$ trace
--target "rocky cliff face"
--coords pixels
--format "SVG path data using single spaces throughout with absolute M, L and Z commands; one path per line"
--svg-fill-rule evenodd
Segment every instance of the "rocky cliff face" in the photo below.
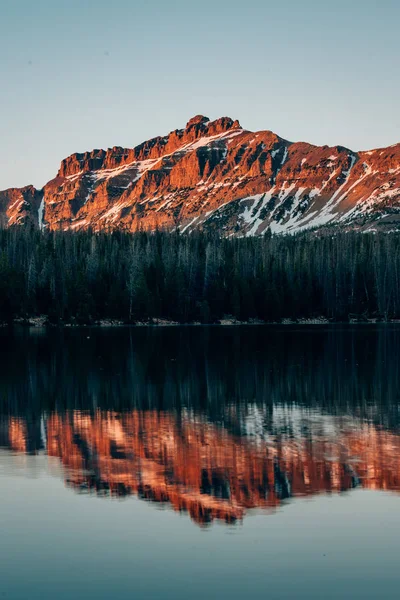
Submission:
M 32 186 L 28 186 L 23 188 L 12 188 L 0 193 L 0 226 L 31 223 L 37 226 L 41 225 L 44 205 L 43 202 L 43 191 L 38 191 Z
M 92 228 L 96 230 L 122 228 L 128 230 L 164 228 L 171 229 L 179 227 L 183 232 L 198 228 L 216 229 L 225 235 L 259 235 L 269 231 L 276 233 L 295 232 L 332 223 L 367 230 L 379 228 L 392 229 L 400 227 L 400 145 L 364 152 L 354 152 L 341 146 L 317 147 L 303 142 L 290 143 L 270 131 L 251 132 L 244 130 L 237 121 L 224 117 L 212 122 L 201 114 L 190 120 L 184 129 L 173 131 L 168 136 L 154 138 L 132 149 L 118 147 L 72 155 L 62 161 L 58 175 L 39 192 L 31 187 L 0 192 L 0 211 L 7 224 L 33 222 L 36 226 L 63 230 Z

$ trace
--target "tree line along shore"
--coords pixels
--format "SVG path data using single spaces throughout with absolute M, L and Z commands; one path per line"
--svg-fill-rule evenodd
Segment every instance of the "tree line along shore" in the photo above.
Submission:
M 312 323 L 362 321 L 387 321 L 400 319 L 400 233 L 379 233 L 339 232 L 323 234 L 312 232 L 288 236 L 271 236 L 240 238 L 224 238 L 212 233 L 197 232 L 186 234 L 161 232 L 113 233 L 40 231 L 27 227 L 0 229 L 0 321 L 4 323 L 36 321 L 42 323 L 73 325 L 96 324 L 242 323 L 275 322 L 301 322 Z

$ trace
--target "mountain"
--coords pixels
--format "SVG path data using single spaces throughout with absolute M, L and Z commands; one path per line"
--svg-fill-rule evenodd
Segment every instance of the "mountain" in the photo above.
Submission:
M 27 186 L 23 188 L 12 188 L 4 191 L 0 191 L 0 225 L 7 225 L 23 224 L 28 222 L 32 222 L 38 226 L 42 224 L 41 217 L 43 210 L 43 191 L 36 190 L 33 186 Z
M 191 119 L 184 129 L 176 130 L 165 136 L 149 140 L 132 149 L 118 147 L 72 155 L 63 160 L 56 177 L 38 191 L 31 186 L 0 192 L 0 215 L 3 222 L 10 225 L 30 222 L 41 228 L 72 230 L 91 228 L 95 230 L 121 228 L 129 230 L 179 227 L 182 232 L 197 228 L 215 229 L 226 235 L 259 235 L 269 231 L 273 233 L 295 232 L 314 227 L 339 224 L 363 230 L 394 229 L 400 225 L 400 144 L 370 151 L 356 152 L 341 146 L 316 146 L 302 142 L 291 143 L 270 131 L 251 132 L 242 128 L 238 122 L 226 117 L 213 121 L 200 115 Z

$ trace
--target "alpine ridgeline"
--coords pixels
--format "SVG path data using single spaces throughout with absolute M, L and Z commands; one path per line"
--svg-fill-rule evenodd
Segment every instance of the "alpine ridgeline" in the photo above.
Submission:
M 200 115 L 191 119 L 185 128 L 147 141 L 132 149 L 118 147 L 72 155 L 62 161 L 58 174 L 39 191 L 32 186 L 0 192 L 0 218 L 5 225 L 32 223 L 41 228 L 75 230 L 88 228 L 137 230 L 174 229 L 189 231 L 197 228 L 217 230 L 224 235 L 260 235 L 266 232 L 287 233 L 329 225 L 368 230 L 400 228 L 400 144 L 370 151 L 355 152 L 343 147 L 315 146 L 304 142 L 290 143 L 270 131 L 251 132 L 243 129 L 238 122 L 226 117 L 213 121 Z

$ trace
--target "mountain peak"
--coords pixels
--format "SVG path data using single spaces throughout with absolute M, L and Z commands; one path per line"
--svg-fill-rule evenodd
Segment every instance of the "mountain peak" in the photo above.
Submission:
M 211 120 L 207 117 L 202 115 L 197 115 L 193 117 L 188 121 L 188 122 L 185 129 L 187 130 L 194 126 L 207 123 Z
M 400 145 L 372 151 L 357 153 L 343 147 L 316 146 L 302 142 L 288 142 L 270 131 L 250 131 L 242 129 L 239 122 L 225 116 L 212 120 L 200 114 L 191 118 L 184 129 L 177 129 L 166 135 L 153 138 L 133 148 L 116 147 L 71 155 L 63 160 L 57 176 L 38 193 L 32 188 L 0 192 L 0 219 L 11 225 L 31 221 L 38 226 L 43 224 L 52 229 L 115 229 L 120 227 L 132 231 L 143 228 L 151 230 L 180 228 L 185 232 L 196 228 L 215 230 L 224 235 L 262 235 L 267 231 L 274 233 L 293 233 L 304 229 L 336 224 L 368 230 L 372 227 L 393 228 L 400 222 Z
M 236 129 L 240 128 L 240 124 L 238 120 L 233 120 L 232 118 L 225 116 L 212 121 L 208 117 L 201 115 L 196 115 L 189 120 L 184 131 L 188 132 L 194 129 L 202 131 L 204 127 L 208 129 L 209 134 L 213 135 L 227 131 L 231 129 Z

